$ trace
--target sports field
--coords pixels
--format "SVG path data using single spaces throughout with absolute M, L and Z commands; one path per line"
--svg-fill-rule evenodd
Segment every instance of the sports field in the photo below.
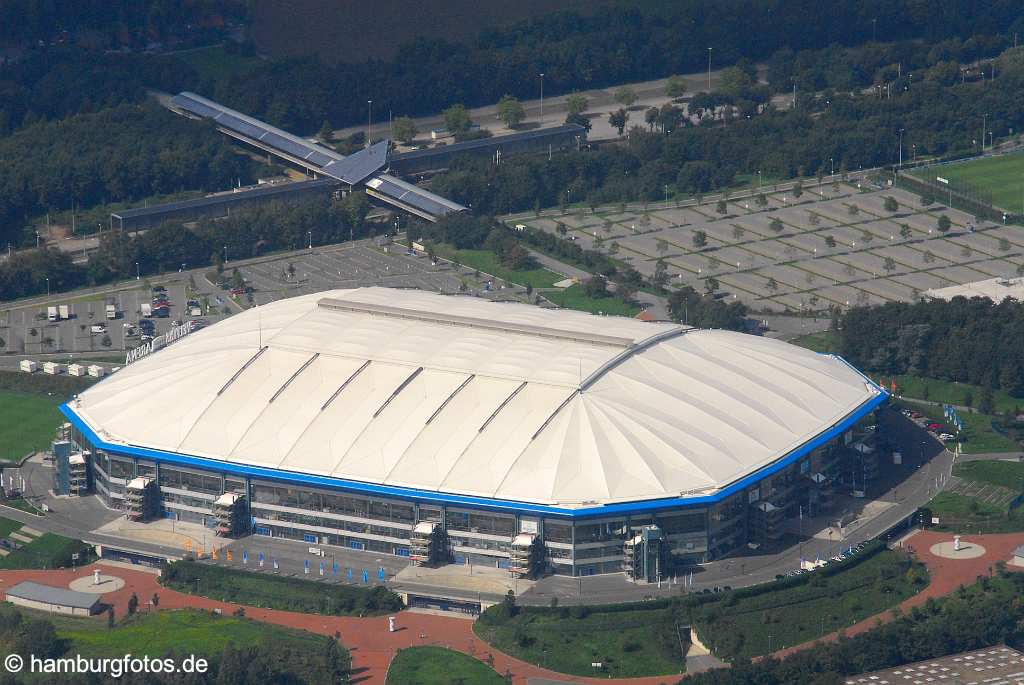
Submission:
M 954 182 L 965 182 L 991 194 L 992 200 L 995 205 L 1007 211 L 1024 213 L 1024 151 L 1000 156 L 976 159 L 938 167 L 932 167 L 921 173 L 922 177 L 933 177 L 936 173 Z
M 63 419 L 57 408 L 62 400 L 58 395 L 49 396 L 0 390 L 0 461 L 15 461 L 32 451 L 46 448 L 54 438 L 56 429 Z

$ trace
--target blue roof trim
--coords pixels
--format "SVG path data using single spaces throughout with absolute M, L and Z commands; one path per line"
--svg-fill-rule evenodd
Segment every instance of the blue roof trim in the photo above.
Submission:
M 888 399 L 888 393 L 866 379 L 880 393 L 864 403 L 840 422 L 782 458 L 711 495 L 660 499 L 578 508 L 567 508 L 437 492 L 369 483 L 279 470 L 270 468 L 231 463 L 218 460 L 107 442 L 101 439 L 74 411 L 68 404 L 62 404 L 59 409 L 75 427 L 88 437 L 93 446 L 115 454 L 156 460 L 168 463 L 291 484 L 348 490 L 361 493 L 402 499 L 488 509 L 507 512 L 579 518 L 638 513 L 692 506 L 707 506 L 723 500 L 790 465 L 812 451 L 836 438 Z

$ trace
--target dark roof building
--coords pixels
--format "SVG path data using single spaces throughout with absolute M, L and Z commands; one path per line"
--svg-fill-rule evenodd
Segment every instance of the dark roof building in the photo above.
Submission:
M 447 168 L 457 156 L 465 155 L 499 157 L 517 154 L 546 153 L 577 147 L 586 141 L 586 128 L 576 124 L 565 124 L 560 126 L 519 132 L 507 135 L 454 143 L 447 145 L 395 154 L 390 157 L 390 170 L 402 174 L 411 174 Z
M 14 604 L 53 613 L 58 613 L 76 615 L 90 615 L 96 610 L 100 603 L 100 596 L 96 594 L 79 592 L 40 584 L 30 581 L 24 581 L 8 589 L 6 593 L 6 600 Z

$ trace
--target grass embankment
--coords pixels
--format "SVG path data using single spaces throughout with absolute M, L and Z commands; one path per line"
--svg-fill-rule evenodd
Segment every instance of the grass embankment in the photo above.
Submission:
M 910 398 L 961 406 L 973 405 L 977 407 L 984 389 L 976 385 L 908 375 L 900 375 L 895 378 L 897 385 L 897 394 Z M 1002 390 L 993 390 L 993 408 L 998 413 L 1013 413 L 1016 408 L 1024 403 L 1020 398 L 1015 398 Z
M 620 299 L 613 296 L 601 298 L 593 298 L 586 295 L 581 285 L 577 284 L 560 291 L 549 291 L 544 293 L 544 297 L 553 303 L 563 307 L 598 314 L 628 316 L 634 316 L 640 312 L 641 308 L 634 304 L 624 302 Z
M 930 517 L 939 518 L 937 529 L 963 533 L 999 533 L 1018 532 L 1024 530 L 1024 507 L 1010 507 L 1024 491 L 1024 462 L 992 461 L 957 462 L 953 472 L 958 481 L 932 499 L 926 506 Z
M 58 625 L 58 635 L 71 641 L 76 652 L 90 656 L 121 656 L 127 653 L 160 657 L 168 653 L 219 655 L 227 644 L 248 645 L 271 639 L 300 650 L 315 650 L 323 638 L 307 632 L 282 628 L 234 616 L 222 616 L 194 610 L 154 611 L 127 617 L 113 629 L 107 629 L 106 623 L 93 620 L 65 621 Z M 146 596 L 141 602 L 150 600 Z
M 468 655 L 456 651 L 434 646 L 419 646 L 399 650 L 392 661 L 387 674 L 386 685 L 505 685 L 505 679 L 482 662 Z
M 82 565 L 91 562 L 93 554 L 92 548 L 82 542 L 51 533 L 45 533 L 4 557 L 0 557 L 0 569 L 49 569 Z M 76 553 L 80 556 L 77 560 L 71 557 Z M 16 524 L 20 528 L 22 524 Z
M 973 412 L 959 411 L 958 413 L 964 425 L 964 430 L 960 432 L 962 454 L 976 454 L 1010 452 L 1020 451 L 1021 447 L 1017 442 L 997 432 L 993 427 L 993 422 L 998 421 L 998 417 Z M 918 411 L 937 423 L 946 425 L 941 406 L 899 399 L 896 404 Z M 953 442 L 948 446 L 953 449 Z
M 378 615 L 393 612 L 404 608 L 399 596 L 382 586 L 366 587 L 322 583 L 308 580 L 232 569 L 189 561 L 180 561 L 165 566 L 160 582 L 165 586 L 180 591 L 219 600 L 267 608 L 331 615 Z
M 1012 153 L 1000 156 L 977 158 L 936 167 L 930 167 L 912 173 L 917 176 L 930 180 L 939 175 L 954 183 L 965 182 L 990 194 L 993 203 L 997 206 L 1013 212 L 1024 212 L 1024 197 L 1021 193 L 1020 179 L 1024 176 L 1024 153 Z M 942 201 L 941 192 L 937 198 Z
M 57 407 L 64 401 L 63 396 L 52 396 L 0 390 L 0 451 L 0 461 L 13 462 L 36 450 L 46 449 L 54 438 L 57 426 L 64 420 Z
M 828 330 L 823 332 L 807 334 L 789 341 L 793 344 L 820 353 L 838 353 L 839 349 L 839 334 L 835 331 Z
M 514 270 L 505 267 L 492 251 L 483 249 L 456 249 L 449 245 L 439 244 L 434 246 L 437 256 L 459 263 L 465 267 L 478 270 L 510 283 L 514 283 L 524 286 L 530 285 L 534 288 L 551 288 L 554 283 L 563 280 L 562 276 L 554 272 L 539 266 L 530 269 Z
M 789 577 L 768 584 L 717 594 L 693 594 L 674 599 L 625 605 L 561 608 L 518 607 L 512 613 L 502 604 L 487 610 L 473 627 L 479 636 L 502 651 L 553 670 L 576 675 L 619 677 L 667 675 L 685 670 L 685 626 L 694 625 L 703 642 L 719 656 L 729 659 L 757 656 L 787 646 L 803 643 L 854 623 L 898 604 L 928 584 L 925 568 L 905 556 L 886 549 L 884 543 L 876 543 L 849 560 L 803 576 Z

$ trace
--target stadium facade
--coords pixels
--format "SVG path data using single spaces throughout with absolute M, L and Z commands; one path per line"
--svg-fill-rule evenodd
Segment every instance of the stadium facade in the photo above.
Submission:
M 544 542 L 553 572 L 578 575 L 624 571 L 650 580 L 682 564 L 720 558 L 748 545 L 773 545 L 795 517 L 825 511 L 846 473 L 845 461 L 866 434 L 885 392 L 841 359 L 756 336 L 416 291 L 364 288 L 332 291 L 274 302 L 227 319 L 134 362 L 61 407 L 71 423 L 71 437 L 89 463 L 89 487 L 108 504 L 138 518 L 161 515 L 205 524 L 226 535 L 249 533 L 421 558 L 432 529 L 446 529 L 456 561 L 522 570 L 524 550 L 538 535 Z

